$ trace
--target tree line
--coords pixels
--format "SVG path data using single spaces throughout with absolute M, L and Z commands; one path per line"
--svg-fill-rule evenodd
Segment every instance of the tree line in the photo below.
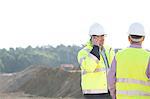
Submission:
M 57 47 L 53 47 L 53 46 L 48 45 L 46 46 L 38 47 L 32 48 L 34 47 L 29 46 L 26 48 L 16 47 L 18 48 L 9 48 L 8 50 L 4 48 L 5 49 L 0 49 L 0 68 L 1 72 L 11 73 L 13 72 L 17 72 L 22 70 L 29 66 L 34 65 L 41 65 L 53 67 L 57 67 L 61 65 L 62 64 L 73 64 L 75 66 L 79 66 L 78 62 L 77 61 L 77 54 L 81 47 L 73 45 L 74 46 L 70 46 L 58 45 Z

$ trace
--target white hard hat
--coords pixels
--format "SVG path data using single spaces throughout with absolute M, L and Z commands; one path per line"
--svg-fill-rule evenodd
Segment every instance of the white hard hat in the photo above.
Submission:
M 89 34 L 90 36 L 95 35 L 106 35 L 104 31 L 104 28 L 100 25 L 101 24 L 95 23 L 90 27 L 89 32 Z
M 142 24 L 138 23 L 134 23 L 130 25 L 128 32 L 129 35 L 134 35 L 141 36 L 145 36 L 144 27 Z

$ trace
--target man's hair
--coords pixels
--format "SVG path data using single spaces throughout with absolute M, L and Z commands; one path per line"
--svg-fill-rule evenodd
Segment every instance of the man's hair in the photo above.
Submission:
M 146 37 L 142 36 L 134 35 L 129 35 L 129 37 L 132 41 L 132 43 L 137 43 L 139 42 L 144 38 Z
M 143 37 L 143 36 L 134 35 L 130 35 L 131 37 L 135 39 L 139 39 Z

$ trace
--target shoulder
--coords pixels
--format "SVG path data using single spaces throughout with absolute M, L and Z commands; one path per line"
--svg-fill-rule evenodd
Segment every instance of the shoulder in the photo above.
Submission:
M 90 52 L 91 51 L 93 46 L 90 41 L 88 41 L 79 52 L 79 53 L 84 52 Z
M 82 48 L 78 53 L 87 53 L 91 51 L 92 47 L 86 46 Z

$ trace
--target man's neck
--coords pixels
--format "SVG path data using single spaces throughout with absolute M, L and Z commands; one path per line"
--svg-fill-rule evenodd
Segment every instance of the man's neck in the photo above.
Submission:
M 131 43 L 130 47 L 138 48 L 142 48 L 142 47 L 141 43 Z

